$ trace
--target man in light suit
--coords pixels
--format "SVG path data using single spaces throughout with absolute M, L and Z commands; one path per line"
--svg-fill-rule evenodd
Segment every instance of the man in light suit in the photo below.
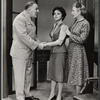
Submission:
M 38 5 L 34 2 L 28 2 L 25 7 L 25 10 L 22 12 L 17 16 L 16 17 L 13 22 L 13 40 L 11 48 L 10 54 L 12 57 L 13 66 L 14 70 L 15 81 L 16 95 L 16 99 L 19 100 L 40 100 L 37 98 L 33 97 L 31 93 L 30 92 L 31 79 L 32 65 L 32 51 L 36 49 L 37 47 L 41 49 L 43 49 L 43 43 L 40 43 L 40 42 L 36 36 L 36 28 L 34 23 L 31 19 L 31 17 L 34 18 L 38 17 L 37 16 L 38 11 L 39 13 Z

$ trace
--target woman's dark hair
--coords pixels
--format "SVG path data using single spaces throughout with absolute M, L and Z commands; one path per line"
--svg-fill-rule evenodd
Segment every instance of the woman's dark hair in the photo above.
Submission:
M 56 9 L 57 10 L 61 12 L 62 14 L 62 20 L 64 20 L 67 14 L 66 13 L 65 9 L 62 7 L 58 7 L 58 6 L 54 8 L 52 14 L 53 16 Z
M 73 6 L 80 9 L 82 17 L 83 16 L 85 16 L 87 12 L 85 6 L 81 3 L 77 2 L 73 4 Z
M 31 6 L 34 4 L 36 4 L 36 2 L 35 1 L 31 1 L 27 3 L 26 2 L 25 9 L 26 10 Z

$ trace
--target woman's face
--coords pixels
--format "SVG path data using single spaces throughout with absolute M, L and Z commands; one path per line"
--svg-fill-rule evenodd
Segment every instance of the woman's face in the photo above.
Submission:
M 53 14 L 55 20 L 58 21 L 62 19 L 62 14 L 59 10 L 55 10 L 54 12 L 54 16 Z
M 73 6 L 71 14 L 72 14 L 73 18 L 77 18 L 80 14 L 80 9 Z

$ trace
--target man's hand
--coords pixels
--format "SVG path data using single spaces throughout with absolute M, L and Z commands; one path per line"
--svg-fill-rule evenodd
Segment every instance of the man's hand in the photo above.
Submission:
M 43 43 L 40 43 L 38 46 L 39 49 L 43 49 L 44 47 Z

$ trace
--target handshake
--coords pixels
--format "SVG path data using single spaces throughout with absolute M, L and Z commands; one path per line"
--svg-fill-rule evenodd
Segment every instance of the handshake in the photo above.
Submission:
M 42 50 L 43 48 L 44 50 L 44 47 L 48 46 L 46 44 L 48 43 L 44 42 L 41 42 L 38 46 L 38 48 Z

